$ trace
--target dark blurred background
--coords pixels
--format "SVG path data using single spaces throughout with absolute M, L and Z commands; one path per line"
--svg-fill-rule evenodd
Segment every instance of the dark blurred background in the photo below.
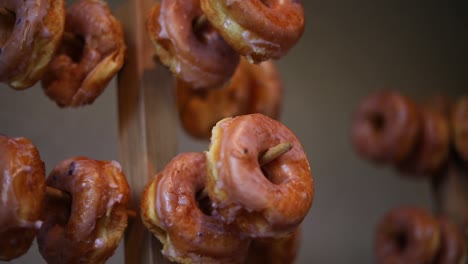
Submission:
M 304 1 L 307 17 L 306 31 L 299 44 L 278 63 L 286 89 L 281 121 L 297 134 L 308 154 L 316 184 L 316 192 L 314 204 L 303 225 L 302 245 L 297 263 L 372 263 L 374 230 L 377 221 L 388 209 L 401 205 L 416 205 L 431 208 L 431 190 L 428 181 L 404 178 L 391 168 L 377 167 L 357 157 L 350 143 L 350 128 L 353 111 L 361 98 L 378 89 L 395 89 L 420 101 L 434 94 L 443 94 L 455 97 L 468 92 L 468 62 L 467 5 L 462 1 L 444 1 L 362 0 L 358 1 L 315 0 Z M 39 150 L 49 172 L 59 161 L 72 156 L 84 155 L 97 159 L 119 159 L 116 86 L 114 81 L 93 105 L 78 109 L 60 109 L 44 95 L 39 86 L 23 91 L 15 91 L 3 85 L 0 88 L 0 132 L 10 136 L 23 136 L 32 140 Z M 209 143 L 190 139 L 180 128 L 178 134 L 178 152 L 206 150 Z M 45 263 L 34 246 L 27 254 L 12 263 Z M 108 263 L 123 263 L 123 254 L 121 247 Z

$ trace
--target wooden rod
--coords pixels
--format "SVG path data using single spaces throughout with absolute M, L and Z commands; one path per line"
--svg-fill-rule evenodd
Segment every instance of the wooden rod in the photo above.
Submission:
M 269 149 L 259 158 L 259 162 L 260 166 L 263 166 L 275 160 L 279 157 L 292 149 L 293 145 L 293 143 L 289 142 L 283 142 Z
M 127 48 L 125 64 L 118 78 L 118 99 L 120 160 L 132 192 L 129 208 L 139 213 L 141 197 L 147 182 L 176 155 L 176 136 L 177 114 L 175 106 L 175 83 L 171 73 L 165 68 L 153 60 L 154 48 L 146 32 L 145 23 L 147 12 L 157 2 L 153 0 L 121 0 L 116 13 L 123 26 Z M 133 264 L 170 263 L 161 253 L 162 245 L 142 223 L 140 217 L 135 221 L 131 221 L 126 230 L 125 239 L 125 264 Z

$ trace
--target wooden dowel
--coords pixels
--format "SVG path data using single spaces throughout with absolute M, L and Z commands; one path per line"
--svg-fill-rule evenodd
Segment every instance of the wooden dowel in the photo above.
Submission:
M 259 158 L 259 162 L 260 166 L 263 166 L 273 161 L 279 157 L 292 149 L 293 145 L 291 142 L 283 142 L 269 149 Z
M 67 202 L 71 202 L 71 196 L 67 193 L 58 189 L 48 186 L 46 186 L 46 195 L 53 199 L 67 201 Z M 135 211 L 131 210 L 127 210 L 128 217 L 131 218 L 135 218 L 137 217 L 137 213 Z
M 468 166 L 462 162 L 452 159 L 446 171 L 436 177 L 433 182 L 433 187 L 435 203 L 435 209 L 436 213 L 446 215 L 461 227 L 468 223 Z

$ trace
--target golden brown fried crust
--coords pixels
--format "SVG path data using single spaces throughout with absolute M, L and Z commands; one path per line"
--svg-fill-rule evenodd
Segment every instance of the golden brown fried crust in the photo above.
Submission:
M 201 153 L 185 153 L 177 156 L 157 175 L 153 181 L 149 182 L 142 197 L 141 213 L 144 224 L 151 230 L 164 246 L 162 252 L 164 256 L 179 263 L 243 263 L 249 244 L 249 239 L 241 238 L 234 227 L 224 223 L 217 218 L 203 212 L 198 205 L 197 194 L 204 186 L 206 167 L 205 155 Z
M 270 59 L 278 59 L 283 56 L 295 45 L 302 35 L 304 28 L 304 11 L 300 1 L 288 0 L 283 1 L 277 0 L 264 1 L 258 0 L 241 1 L 237 0 L 201 0 L 201 6 L 209 21 L 220 33 L 227 42 L 240 54 L 246 57 L 249 61 L 257 63 Z
M 376 254 L 378 263 L 430 263 L 435 257 L 440 245 L 440 234 L 438 221 L 428 212 L 424 209 L 420 208 L 406 207 L 401 207 L 392 210 L 384 216 L 378 224 L 375 245 Z
M 194 89 L 192 85 L 186 83 L 179 80 L 177 83 L 177 104 L 182 125 L 187 133 L 196 138 L 203 139 L 209 139 L 211 135 L 211 131 L 214 125 L 223 118 L 236 116 L 253 113 L 260 113 L 268 116 L 274 119 L 278 119 L 281 105 L 283 88 L 280 80 L 279 75 L 273 62 L 269 61 L 256 65 L 250 63 L 242 58 L 232 79 L 229 83 L 227 87 L 215 89 Z
M 287 264 L 294 263 L 299 251 L 301 236 L 301 231 L 299 227 L 291 234 L 286 235 L 281 237 L 273 238 L 254 239 L 250 245 L 248 255 L 245 264 L 256 264 L 260 263 L 277 264 Z
M 283 95 L 283 86 L 277 69 L 273 61 L 266 61 L 257 65 L 249 63 L 245 59 L 240 62 L 246 64 L 250 72 L 251 102 L 247 112 L 251 114 L 256 113 L 260 113 L 269 117 L 277 120 L 279 119 Z
M 10 260 L 18 257 L 27 252 L 36 234 L 36 231 L 41 225 L 40 217 L 43 210 L 43 206 L 45 194 L 45 168 L 38 151 L 28 139 L 22 138 L 10 138 L 0 135 L 0 184 L 0 229 L 0 260 Z
M 44 259 L 49 263 L 103 263 L 113 254 L 119 243 L 127 225 L 127 206 L 129 198 L 129 187 L 119 164 L 114 161 L 97 161 L 82 157 L 76 157 L 64 161 L 55 167 L 47 179 L 47 185 L 60 190 L 69 194 L 72 198 L 71 205 L 66 201 L 59 201 L 53 198 L 47 198 L 44 222 L 38 234 L 38 240 L 39 250 Z
M 198 26 L 193 26 L 196 22 L 203 14 L 200 8 L 200 0 L 171 0 L 156 4 L 150 11 L 147 19 L 146 26 L 149 35 L 154 45 L 156 54 L 162 63 L 168 67 L 177 78 L 191 85 L 196 88 L 210 88 L 222 86 L 225 83 L 232 77 L 239 61 L 239 56 L 207 22 L 201 22 L 202 24 Z
M 453 137 L 456 151 L 463 160 L 468 163 L 468 95 L 459 99 L 456 104 L 454 108 L 451 121 L 453 129 Z
M 8 10 L 16 14 L 16 19 L 12 33 L 2 46 L 0 57 L 0 81 L 6 82 L 11 87 L 17 89 L 24 89 L 33 86 L 43 75 L 46 70 L 48 65 L 57 49 L 63 33 L 65 21 L 65 2 L 62 0 L 32 0 L 20 1 L 8 0 L 4 2 L 4 7 Z
M 196 90 L 190 85 L 181 81 L 177 81 L 177 104 L 181 123 L 187 133 L 194 137 L 202 139 L 209 139 L 211 135 L 211 130 L 216 123 L 223 118 L 245 114 L 247 113 L 250 102 L 251 93 L 253 88 L 251 84 L 251 77 L 246 64 L 240 63 L 232 79 L 227 87 L 215 89 L 203 90 Z
M 355 149 L 362 157 L 378 163 L 391 163 L 398 164 L 407 158 L 411 153 L 413 149 L 420 131 L 420 120 L 416 106 L 410 99 L 396 92 L 390 91 L 378 92 L 367 97 L 361 102 L 355 114 L 352 129 L 352 139 Z
M 235 223 L 244 235 L 255 237 L 271 237 L 290 232 L 300 224 L 308 212 L 312 204 L 314 193 L 314 185 L 309 163 L 300 143 L 294 134 L 287 128 L 277 121 L 260 114 L 251 114 L 222 120 L 214 127 L 210 147 L 207 156 L 208 168 L 206 190 L 213 202 L 213 205 L 225 222 L 230 223 Z M 289 142 L 293 143 L 293 148 L 272 162 L 261 167 L 259 166 L 258 159 L 266 150 L 284 142 Z
M 69 106 L 77 107 L 92 103 L 104 90 L 109 82 L 122 67 L 124 60 L 125 46 L 122 27 L 120 23 L 112 14 L 106 3 L 100 0 L 79 0 L 67 10 L 64 40 L 60 49 L 54 57 L 42 82 L 45 93 L 61 107 Z

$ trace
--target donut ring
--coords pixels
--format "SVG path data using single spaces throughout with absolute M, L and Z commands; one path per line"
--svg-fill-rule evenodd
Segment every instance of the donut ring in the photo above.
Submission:
M 190 85 L 179 80 L 177 82 L 177 104 L 181 123 L 185 131 L 193 137 L 201 139 L 209 139 L 211 135 L 211 131 L 214 125 L 220 120 L 227 117 L 241 115 L 247 113 L 250 102 L 251 87 L 250 82 L 251 77 L 246 64 L 240 63 L 232 79 L 227 87 L 220 89 L 196 90 Z
M 466 162 L 468 162 L 468 96 L 460 99 L 457 102 L 452 115 L 453 136 L 455 148 L 460 157 Z
M 238 236 L 235 229 L 226 225 L 218 219 L 201 211 L 196 200 L 196 194 L 204 187 L 206 159 L 204 153 L 185 153 L 177 156 L 147 185 L 142 197 L 141 214 L 143 222 L 164 245 L 162 253 L 172 261 L 176 261 L 180 263 L 241 263 L 245 257 L 249 244 L 249 240 Z
M 153 6 L 149 13 L 146 24 L 147 30 L 155 48 L 156 54 L 162 63 L 167 66 L 176 77 L 196 88 L 203 88 L 220 87 L 230 79 L 235 71 L 239 61 L 239 56 L 221 37 L 207 22 L 198 29 L 194 29 L 193 22 L 203 15 L 199 0 L 166 0 Z
M 300 227 L 294 231 L 294 232 L 283 237 L 270 238 L 256 239 L 252 240 L 247 257 L 245 264 L 256 264 L 260 263 L 277 264 L 287 264 L 294 263 L 299 251 L 301 236 Z
M 33 86 L 43 75 L 48 65 L 57 49 L 63 33 L 65 21 L 65 2 L 62 0 L 26 0 L 22 1 L 10 0 L 0 0 L 0 6 L 12 14 L 12 19 L 8 19 L 8 24 L 1 27 L 3 37 L 0 40 L 0 81 L 8 83 L 9 86 L 16 89 L 24 89 Z M 9 31 L 11 34 L 7 37 Z
M 42 223 L 40 217 L 43 210 L 43 206 L 45 197 L 45 168 L 38 151 L 28 139 L 24 138 L 10 138 L 0 135 L 0 213 L 0 260 L 8 261 L 23 255 L 30 247 L 38 229 Z
M 218 211 L 223 221 L 230 223 L 235 222 L 239 229 L 246 235 L 256 237 L 270 237 L 293 231 L 301 223 L 311 207 L 314 193 L 314 189 L 312 176 L 307 158 L 296 136 L 287 128 L 277 121 L 260 114 L 253 114 L 220 120 L 213 129 L 210 148 L 207 154 L 208 169 L 206 184 L 206 190 L 213 203 L 213 207 Z M 258 159 L 262 153 L 282 142 L 290 142 L 294 145 L 291 150 L 270 163 L 260 168 Z
M 76 107 L 92 103 L 104 90 L 111 79 L 123 67 L 125 48 L 122 25 L 114 17 L 105 2 L 100 0 L 79 0 L 67 10 L 65 33 L 60 51 L 56 54 L 50 64 L 49 68 L 42 81 L 44 92 L 61 107 L 69 106 Z
M 375 244 L 378 263 L 431 263 L 437 253 L 440 243 L 440 235 L 439 226 L 437 220 L 425 210 L 420 208 L 402 207 L 392 210 L 383 217 L 378 225 Z
M 408 157 L 414 147 L 419 131 L 419 119 L 416 106 L 409 98 L 403 96 L 396 92 L 389 91 L 387 92 L 379 92 L 364 99 L 360 104 L 355 114 L 352 129 L 352 140 L 356 150 L 363 157 L 378 163 L 399 163 Z
M 449 155 L 450 145 L 450 133 L 448 120 L 439 112 L 424 108 L 420 110 L 421 123 L 420 134 L 416 143 L 416 145 L 412 153 L 407 160 L 403 161 L 399 166 L 402 171 L 430 176 L 439 171 L 447 164 Z
M 251 103 L 249 107 L 248 113 L 260 113 L 274 119 L 279 119 L 283 93 L 283 86 L 277 69 L 273 61 L 266 61 L 257 65 L 248 63 L 246 60 L 241 60 L 241 64 L 244 64 L 249 69 L 251 77 Z
M 103 263 L 113 254 L 119 243 L 127 225 L 127 204 L 129 200 L 129 187 L 119 164 L 114 161 L 97 161 L 82 157 L 75 157 L 62 162 L 55 167 L 47 179 L 47 185 L 65 192 L 69 193 L 72 198 L 71 205 L 64 201 L 58 201 L 51 198 L 47 199 L 43 225 L 39 231 L 37 239 L 40 253 L 48 263 Z
M 448 218 L 444 217 L 438 217 L 441 235 L 441 244 L 436 259 L 433 263 L 444 264 L 462 264 L 466 263 L 467 258 L 464 239 L 462 235 L 458 229 Z
M 297 42 L 300 38 L 304 30 L 304 11 L 300 1 L 294 0 L 269 0 L 265 1 L 259 0 L 240 1 L 236 0 L 201 0 L 201 8 L 212 25 L 216 28 L 227 42 L 240 54 L 245 57 L 251 62 L 258 63 L 270 59 L 278 59 L 286 54 Z

